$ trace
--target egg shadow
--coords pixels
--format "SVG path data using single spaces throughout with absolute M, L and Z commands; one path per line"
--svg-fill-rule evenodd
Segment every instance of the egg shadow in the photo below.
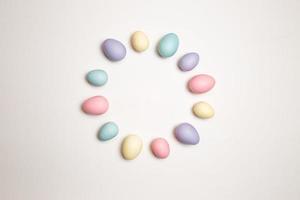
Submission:
M 119 156 L 122 160 L 129 161 L 127 160 L 126 160 L 122 152 L 122 148 L 124 140 L 124 136 L 119 144 L 119 149 L 118 147 L 119 151 L 118 149 L 119 155 Z
M 197 95 L 195 94 L 190 90 L 189 85 L 189 81 L 191 78 L 186 82 L 185 87 L 188 92 L 193 95 Z
M 134 50 L 136 49 L 133 48 L 132 41 L 133 36 L 135 32 L 132 32 L 130 35 L 129 39 L 127 41 L 127 45 L 132 48 L 130 49 L 135 52 L 140 53 Z
M 173 138 L 177 141 L 178 141 L 178 140 L 175 133 L 176 133 L 176 127 L 178 126 L 175 126 L 172 131 Z
M 105 40 L 100 44 L 99 48 L 101 56 L 103 56 L 108 59 L 104 52 L 104 42 L 107 40 Z
M 157 158 L 154 154 L 154 152 L 153 152 L 151 147 L 152 145 L 152 141 L 155 139 L 151 139 L 149 146 L 148 144 L 148 149 L 152 155 L 152 157 Z
M 162 59 L 167 59 L 168 57 L 164 57 L 160 55 L 160 53 L 159 53 L 159 42 L 155 45 L 155 50 L 154 50 L 157 56 Z M 160 41 L 160 40 L 159 40 Z
M 84 99 L 81 104 L 79 106 L 79 110 L 80 112 L 89 116 L 90 115 L 86 113 L 83 108 L 83 105 L 85 101 Z
M 100 128 L 96 129 L 96 133 L 95 136 L 98 141 L 98 142 L 102 143 L 103 141 L 100 140 L 100 131 L 102 126 L 101 124 Z
M 179 63 L 181 59 L 181 58 L 180 56 L 176 63 L 177 70 L 181 72 L 187 72 L 182 70 L 181 70 L 179 66 Z

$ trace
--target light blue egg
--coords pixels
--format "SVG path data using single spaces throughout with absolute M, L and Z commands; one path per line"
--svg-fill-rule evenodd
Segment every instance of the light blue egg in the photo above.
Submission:
M 93 70 L 87 73 L 89 74 L 86 75 L 86 79 L 91 85 L 96 86 L 102 86 L 107 83 L 108 77 L 107 73 L 103 70 L 97 69 L 99 70 Z
M 158 52 L 161 57 L 169 57 L 173 56 L 176 52 L 178 48 L 179 44 L 179 40 L 177 35 L 173 33 L 169 33 L 164 36 L 163 36 L 159 42 L 158 48 Z
M 109 140 L 113 138 L 118 134 L 119 130 L 118 126 L 113 122 L 108 122 L 103 125 L 102 126 L 98 132 L 98 136 L 99 140 L 104 141 L 105 141 Z

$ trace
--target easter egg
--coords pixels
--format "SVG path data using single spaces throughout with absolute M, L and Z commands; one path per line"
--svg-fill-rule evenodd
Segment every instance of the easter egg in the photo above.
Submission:
M 168 142 L 163 138 L 158 138 L 154 139 L 151 143 L 150 148 L 151 146 L 151 150 L 155 157 L 162 159 L 166 158 L 167 157 L 168 157 L 170 151 Z
M 105 123 L 105 124 L 101 126 L 100 130 L 98 132 L 98 137 L 101 141 L 105 141 L 109 140 L 113 138 L 118 134 L 119 130 L 118 125 L 113 122 L 109 122 Z
M 91 85 L 96 86 L 101 86 L 105 85 L 108 79 L 108 77 L 107 73 L 103 70 L 97 69 L 99 70 L 93 70 L 87 73 L 89 74 L 86 75 L 86 79 Z
M 200 139 L 199 135 L 197 131 L 191 124 L 187 123 L 183 123 L 181 124 L 180 124 L 176 127 L 174 132 L 176 139 L 180 142 L 184 144 L 193 145 L 198 144 L 200 140 Z
M 138 52 L 141 52 L 146 50 L 149 46 L 149 42 L 148 37 L 145 35 L 146 34 L 140 31 L 136 31 L 136 32 L 132 34 L 131 39 L 131 44 L 134 50 Z
M 109 104 L 105 97 L 101 96 L 95 96 L 90 98 L 89 98 L 83 102 L 82 106 L 82 110 L 87 114 L 94 115 L 99 115 L 103 114 L 108 110 Z
M 102 44 L 102 50 L 104 54 L 109 60 L 114 61 L 119 61 L 123 59 L 126 55 L 126 49 L 124 45 L 119 41 L 114 39 L 106 39 Z
M 208 103 L 204 102 L 199 102 L 195 104 L 194 104 L 192 109 L 194 114 L 199 118 L 203 119 L 207 119 L 213 117 L 214 115 L 214 110 Z
M 190 71 L 196 67 L 198 65 L 199 61 L 199 55 L 197 53 L 191 52 L 192 53 L 188 53 L 181 57 L 179 61 L 178 62 L 178 66 L 181 71 Z
M 213 77 L 209 75 L 205 74 L 201 74 L 193 77 L 188 81 L 188 87 L 191 92 L 197 94 L 203 93 L 207 92 L 213 88 L 215 84 L 215 81 Z
M 160 39 L 158 46 L 158 52 L 161 57 L 165 57 L 164 58 L 173 56 L 176 52 L 178 48 L 179 44 L 179 40 L 177 35 L 173 33 L 168 33 Z
M 124 159 L 128 160 L 132 160 L 136 158 L 140 153 L 142 149 L 143 146 L 142 141 L 137 135 L 127 135 L 129 136 L 125 137 L 122 143 L 121 150 L 122 155 Z

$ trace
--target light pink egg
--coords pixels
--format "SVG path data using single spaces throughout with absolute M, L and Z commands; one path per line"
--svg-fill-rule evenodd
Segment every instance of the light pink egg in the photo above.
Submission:
M 155 157 L 162 159 L 166 158 L 167 157 L 168 157 L 170 151 L 168 142 L 163 138 L 158 138 L 154 139 L 151 143 L 151 147 L 152 153 L 153 153 Z
M 188 87 L 191 92 L 194 93 L 198 94 L 207 92 L 213 88 L 215 84 L 215 81 L 213 77 L 209 75 L 205 74 L 201 74 L 193 77 L 188 81 Z
M 102 96 L 95 96 L 90 98 L 89 98 L 83 102 L 82 106 L 82 110 L 87 114 L 94 115 L 100 115 L 104 113 L 108 110 L 109 104 L 106 98 Z

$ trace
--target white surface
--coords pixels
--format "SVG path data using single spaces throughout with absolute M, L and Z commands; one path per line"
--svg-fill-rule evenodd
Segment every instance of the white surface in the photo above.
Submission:
M 152 199 L 259 200 L 300 200 L 300 123 L 299 119 L 300 51 L 300 5 L 299 1 L 260 0 L 248 1 L 231 0 L 227 1 L 174 1 L 116 1 L 112 0 L 68 1 L 19 1 L 0 0 L 0 7 L 0 111 L 0 200 L 71 200 Z M 181 146 L 172 136 L 172 128 L 181 121 L 191 122 L 198 128 L 201 136 L 201 144 L 191 147 Z M 104 58 L 99 50 L 100 43 L 108 37 L 118 38 L 128 46 L 128 55 L 122 63 L 111 63 Z M 144 151 L 134 162 L 124 162 L 119 153 L 119 145 L 123 137 L 130 133 L 140 134 L 144 141 Z M 186 91 L 185 84 L 189 77 L 198 73 L 209 73 L 217 79 L 216 87 L 206 95 L 193 96 Z M 87 97 L 98 94 L 105 95 L 112 105 L 106 116 L 90 117 L 80 112 L 80 104 Z M 160 59 L 154 52 L 156 42 L 164 33 L 175 32 L 180 36 L 180 48 L 176 55 L 169 59 Z M 148 147 L 149 141 L 155 136 L 163 136 L 169 140 L 171 147 L 171 157 L 162 161 L 153 158 Z M 189 51 L 198 51 L 201 57 L 200 67 L 189 73 L 181 73 L 176 67 L 176 62 L 180 55 Z M 112 141 L 103 144 L 96 139 L 96 131 L 106 120 L 115 120 L 119 125 L 122 133 Z M 151 46 L 146 53 L 136 54 L 128 45 L 130 34 L 136 30 L 144 30 L 150 38 Z M 212 120 L 202 121 L 192 116 L 190 108 L 197 100 L 204 100 L 212 104 L 216 111 L 216 115 Z M 84 76 L 88 71 L 97 68 L 105 69 L 109 74 L 109 82 L 104 88 L 94 88 L 85 83 Z

